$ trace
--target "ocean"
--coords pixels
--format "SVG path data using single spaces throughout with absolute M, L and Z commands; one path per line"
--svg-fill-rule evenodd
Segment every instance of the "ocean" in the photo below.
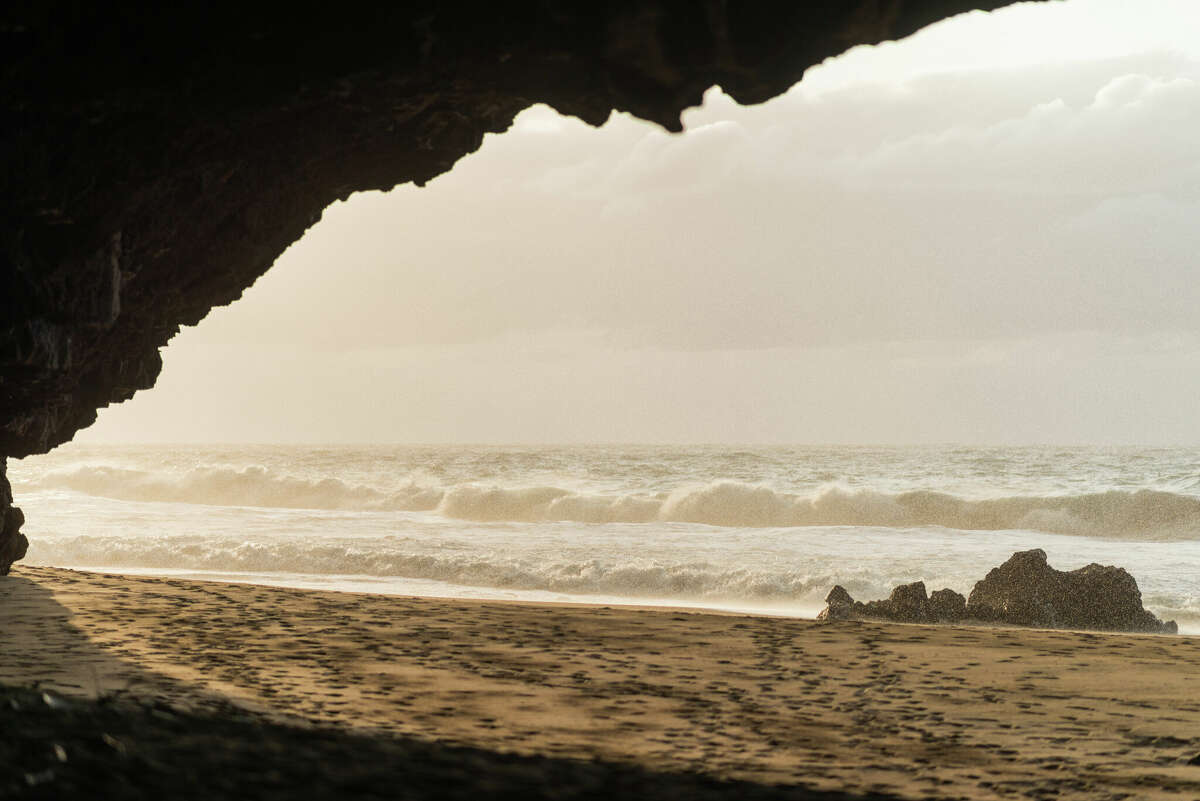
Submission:
M 9 463 L 15 500 L 26 511 L 30 564 L 324 589 L 428 596 L 691 606 L 808 617 L 816 614 L 833 584 L 842 584 L 859 600 L 883 597 L 898 583 L 923 580 L 930 590 L 949 587 L 963 593 L 1014 551 L 1042 547 L 1056 569 L 1074 569 L 1092 561 L 1123 566 L 1137 578 L 1147 608 L 1190 633 L 1200 633 L 1200 448 L 1056 447 L 464 446 L 284 446 L 276 445 L 72 446 Z

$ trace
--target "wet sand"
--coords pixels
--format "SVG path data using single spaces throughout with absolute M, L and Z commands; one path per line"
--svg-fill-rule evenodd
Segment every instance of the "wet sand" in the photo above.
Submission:
M 1200 638 L 850 622 L 836 624 L 680 610 L 423 599 L 97 574 L 17 565 L 11 578 L 0 580 L 0 684 L 41 686 L 74 696 L 157 698 L 184 709 L 221 709 L 228 701 L 281 721 L 526 755 L 589 759 L 766 784 L 888 793 L 907 798 L 1200 798 Z

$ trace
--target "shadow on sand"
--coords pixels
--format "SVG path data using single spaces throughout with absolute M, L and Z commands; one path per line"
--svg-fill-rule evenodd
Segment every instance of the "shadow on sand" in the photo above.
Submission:
M 0 798 L 330 799 L 334 798 L 427 799 L 809 799 L 819 801 L 889 797 L 820 792 L 801 787 L 718 780 L 698 774 L 662 772 L 616 762 L 519 755 L 396 736 L 370 736 L 339 729 L 286 725 L 213 696 L 196 701 L 196 692 L 177 681 L 145 670 L 96 645 L 70 622 L 70 611 L 55 600 L 52 592 L 30 579 L 14 576 L 0 579 Z

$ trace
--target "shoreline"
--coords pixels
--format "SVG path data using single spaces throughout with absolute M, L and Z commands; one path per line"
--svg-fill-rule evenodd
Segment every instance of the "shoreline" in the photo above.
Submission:
M 234 572 L 213 571 L 214 578 L 200 576 L 202 572 L 179 568 L 175 573 L 156 568 L 108 568 L 92 566 L 60 567 L 45 565 L 30 565 L 23 562 L 15 567 L 21 566 L 102 576 L 190 581 L 353 595 L 362 595 L 448 602 L 494 603 L 555 607 L 614 608 L 647 611 L 679 611 L 755 617 L 774 617 L 803 620 L 815 620 L 817 615 L 803 615 L 703 605 L 701 601 L 692 606 L 682 602 L 672 603 L 664 599 L 664 603 L 655 603 L 652 599 L 645 602 L 629 602 L 622 600 L 551 600 L 499 597 L 489 595 L 469 596 L 422 594 L 399 592 L 370 591 L 348 588 L 308 586 L 319 583 L 315 581 L 257 581 L 250 579 L 233 578 Z M 548 591 L 527 591 L 559 595 L 570 595 Z M 495 588 L 476 588 L 485 593 Z M 295 574 L 300 575 L 327 575 L 323 574 Z M 259 574 L 247 574 L 259 578 Z M 346 576 L 352 579 L 360 577 Z
M 228 709 L 230 704 L 276 721 L 386 739 L 399 737 L 516 755 L 605 761 L 734 781 L 922 797 L 996 798 L 1055 792 L 1079 798 L 1108 798 L 1120 788 L 1145 799 L 1200 796 L 1200 673 L 1200 637 L 863 622 L 834 623 L 691 608 L 433 598 L 290 589 L 262 585 L 100 574 L 20 565 L 0 585 L 6 636 L 0 650 L 0 684 L 40 687 L 76 698 L 130 697 L 195 711 Z
M 820 608 L 809 614 L 773 611 L 766 607 L 714 606 L 698 601 L 693 604 L 680 599 L 638 602 L 605 598 L 599 600 L 550 600 L 504 597 L 483 594 L 476 596 L 421 594 L 316 586 L 319 581 L 260 581 L 230 577 L 236 573 L 215 571 L 212 578 L 199 575 L 204 571 L 177 569 L 170 573 L 158 568 L 110 568 L 90 566 L 60 567 L 22 562 L 27 567 L 117 578 L 141 578 L 238 585 L 300 591 L 399 598 L 414 601 L 490 603 L 553 607 L 568 607 L 711 614 L 817 622 Z M 1047 628 L 998 623 L 985 620 L 965 619 L 949 623 L 913 623 L 874 618 L 862 621 L 895 625 L 930 625 L 942 628 L 946 627 L 1036 631 L 1056 631 L 1103 635 L 1138 635 L 1200 638 L 1200 630 L 1184 626 L 1175 634 L 1061 627 Z M 471 588 L 486 593 L 496 588 Z M 530 591 L 561 595 L 569 594 L 549 591 Z M 247 574 L 259 579 L 261 574 Z M 328 574 L 295 574 L 324 576 Z

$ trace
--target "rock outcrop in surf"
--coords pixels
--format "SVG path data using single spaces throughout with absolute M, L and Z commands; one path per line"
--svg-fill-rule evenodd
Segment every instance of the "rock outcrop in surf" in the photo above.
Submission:
M 1174 634 L 1178 631 L 1175 621 L 1163 622 L 1143 608 L 1140 591 L 1134 578 L 1122 568 L 1094 563 L 1070 572 L 1052 569 L 1042 549 L 1017 552 L 1003 564 L 993 569 L 975 585 L 968 598 L 947 588 L 928 595 L 923 581 L 897 586 L 886 600 L 856 602 L 842 586 L 835 586 L 826 597 L 827 606 L 818 617 L 823 620 L 874 619 L 914 623 L 951 623 L 968 621 L 1040 627 Z

